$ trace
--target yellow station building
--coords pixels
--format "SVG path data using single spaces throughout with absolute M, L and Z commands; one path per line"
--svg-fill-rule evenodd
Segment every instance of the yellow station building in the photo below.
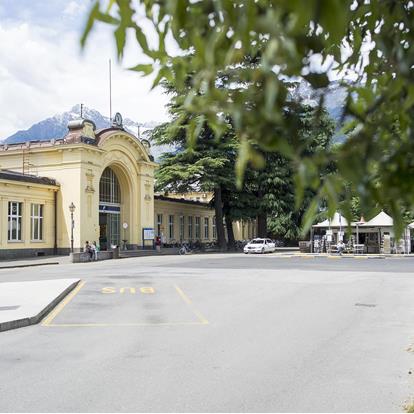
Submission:
M 30 142 L 10 145 L 0 145 L 0 258 L 69 253 L 73 244 L 74 251 L 82 251 L 85 241 L 98 241 L 102 250 L 109 249 L 114 245 L 126 245 L 129 250 L 152 244 L 154 235 L 160 235 L 166 244 L 192 240 L 211 241 L 216 238 L 214 211 L 205 200 L 196 200 L 190 197 L 173 198 L 154 194 L 154 172 L 157 166 L 151 155 L 148 141 L 140 140 L 123 128 L 121 115 L 117 114 L 112 127 L 96 130 L 94 122 L 84 119 L 69 122 L 67 135 L 63 139 Z M 252 237 L 255 229 L 248 223 L 246 237 Z M 235 228 L 238 239 L 240 228 L 246 232 L 245 225 L 238 223 Z

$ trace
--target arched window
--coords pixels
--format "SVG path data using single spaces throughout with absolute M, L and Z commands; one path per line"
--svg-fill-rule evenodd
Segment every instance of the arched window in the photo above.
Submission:
M 121 203 L 121 194 L 119 182 L 115 174 L 111 168 L 107 167 L 103 172 L 100 180 L 99 189 L 99 198 L 100 202 L 109 203 Z

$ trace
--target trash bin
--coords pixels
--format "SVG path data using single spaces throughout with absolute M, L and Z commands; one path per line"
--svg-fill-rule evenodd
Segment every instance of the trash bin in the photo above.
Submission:
M 299 251 L 302 253 L 309 253 L 311 248 L 310 243 L 309 241 L 299 241 Z
M 113 259 L 119 259 L 119 246 L 115 246 L 112 248 L 113 254 Z

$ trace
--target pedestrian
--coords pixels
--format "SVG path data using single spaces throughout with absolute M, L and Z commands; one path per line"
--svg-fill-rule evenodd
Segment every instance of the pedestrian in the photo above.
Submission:
M 91 248 L 93 255 L 93 260 L 96 261 L 98 260 L 98 254 L 99 248 L 96 243 L 96 241 L 94 241 L 91 246 Z
M 337 248 L 339 255 L 343 255 L 342 254 L 345 248 L 345 245 L 343 241 L 341 240 L 340 240 L 337 245 Z
M 156 236 L 155 241 L 156 250 L 159 251 L 161 250 L 161 238 L 160 236 Z
M 84 252 L 88 254 L 88 258 L 90 262 L 91 261 L 93 257 L 93 253 L 91 245 L 90 246 L 89 241 L 86 241 L 84 247 Z

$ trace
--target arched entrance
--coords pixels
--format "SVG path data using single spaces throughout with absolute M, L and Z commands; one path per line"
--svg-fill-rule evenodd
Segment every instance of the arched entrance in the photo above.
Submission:
M 104 170 L 100 179 L 99 188 L 99 223 L 100 233 L 99 242 L 101 250 L 109 250 L 113 245 L 120 246 L 121 240 L 121 187 L 117 176 L 111 167 L 104 168 Z

